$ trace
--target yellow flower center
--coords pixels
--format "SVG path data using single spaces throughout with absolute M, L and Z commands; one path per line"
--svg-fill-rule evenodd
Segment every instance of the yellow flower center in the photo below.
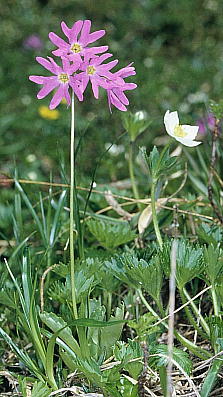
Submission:
M 75 53 L 80 53 L 82 50 L 81 44 L 80 46 L 78 43 L 74 43 L 71 47 L 70 50 Z
M 174 134 L 176 137 L 180 137 L 185 138 L 183 137 L 187 136 L 187 133 L 184 131 L 182 126 L 180 125 L 176 125 L 174 129 Z
M 95 67 L 93 66 L 88 66 L 87 68 L 87 72 L 89 75 L 93 75 L 96 71 Z
M 65 73 L 61 73 L 58 78 L 60 79 L 58 80 L 62 83 L 67 83 L 69 80 L 69 78 L 67 74 Z

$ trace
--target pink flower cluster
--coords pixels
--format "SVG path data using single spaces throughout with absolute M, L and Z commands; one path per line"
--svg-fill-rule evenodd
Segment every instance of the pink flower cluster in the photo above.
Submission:
M 89 45 L 104 36 L 105 31 L 101 30 L 90 33 L 91 24 L 91 20 L 79 20 L 70 28 L 62 21 L 61 26 L 62 30 L 67 39 L 67 42 L 51 31 L 48 35 L 52 43 L 58 47 L 53 53 L 56 56 L 61 58 L 61 67 L 50 57 L 47 59 L 40 57 L 35 58 L 38 62 L 54 75 L 48 77 L 42 76 L 29 76 L 30 80 L 38 84 L 42 84 L 43 86 L 37 95 L 37 99 L 42 99 L 55 89 L 56 89 L 49 106 L 50 109 L 55 109 L 64 97 L 69 105 L 71 104 L 70 88 L 81 102 L 83 99 L 83 95 L 89 81 L 90 81 L 95 99 L 99 98 L 99 87 L 104 88 L 107 92 L 109 108 L 113 105 L 121 111 L 127 111 L 126 107 L 129 103 L 128 99 L 125 94 L 125 90 L 132 90 L 136 88 L 136 84 L 125 82 L 125 78 L 136 74 L 135 69 L 131 64 L 123 68 L 116 72 L 111 72 L 112 68 L 118 64 L 118 59 L 103 63 L 113 55 L 107 52 L 108 46 L 89 47 Z

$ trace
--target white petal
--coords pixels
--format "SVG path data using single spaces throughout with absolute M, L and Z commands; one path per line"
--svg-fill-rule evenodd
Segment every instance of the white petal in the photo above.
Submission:
M 198 126 L 184 125 L 182 125 L 183 130 L 186 132 L 187 136 L 185 138 L 190 140 L 194 140 L 198 132 L 199 128 Z
M 175 137 L 175 139 L 184 145 L 190 147 L 194 147 L 202 143 L 203 142 L 195 141 L 194 141 L 190 139 L 185 138 Z
M 179 125 L 179 120 L 177 111 L 171 112 L 170 113 L 169 110 L 165 113 L 164 120 L 165 127 L 167 132 L 170 136 L 175 137 L 174 133 L 174 129 L 176 125 Z

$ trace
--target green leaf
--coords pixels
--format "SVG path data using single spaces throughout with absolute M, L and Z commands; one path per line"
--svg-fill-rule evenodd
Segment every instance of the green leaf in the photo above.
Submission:
M 109 326 L 111 327 L 103 328 L 101 330 L 100 346 L 104 352 L 104 349 L 108 355 L 112 346 L 117 342 L 120 337 L 123 328 L 124 322 L 120 322 L 122 323 L 115 323 L 115 325 L 113 325 Z M 124 316 L 124 304 L 121 308 L 117 307 L 115 311 L 115 315 L 110 318 L 108 322 L 109 323 L 113 323 L 114 324 L 114 321 L 123 320 Z
M 22 351 L 12 340 L 9 335 L 8 336 L 2 328 L 0 328 L 0 335 L 4 340 L 10 347 L 12 350 L 25 366 L 42 381 L 44 381 L 44 377 L 40 370 L 36 365 L 36 363 L 31 360 L 27 353 Z
M 186 283 L 190 281 L 194 278 L 199 276 L 204 268 L 203 253 L 202 248 L 198 246 L 199 245 L 194 246 L 186 241 L 182 240 L 178 240 L 178 245 L 176 263 L 176 277 L 177 285 L 180 290 L 184 287 Z M 165 273 L 169 278 L 170 268 L 170 255 L 171 245 L 169 242 L 164 244 L 162 252 L 160 250 L 160 256 L 163 268 Z
M 87 223 L 88 227 L 90 231 L 104 248 L 111 250 L 121 245 L 133 240 L 137 235 L 132 231 L 127 223 L 120 223 L 116 224 L 109 222 L 104 222 L 101 220 L 90 219 Z
M 41 382 L 35 382 L 33 386 L 32 393 L 31 392 L 31 397 L 48 397 L 50 394 L 52 390 L 49 389 L 47 385 Z
M 128 252 L 118 256 L 118 255 L 113 258 L 109 261 L 105 261 L 105 266 L 109 268 L 113 272 L 115 276 L 123 281 L 129 285 L 137 289 L 142 287 L 153 297 L 156 301 L 159 300 L 160 293 L 162 286 L 163 277 L 162 276 L 163 272 L 162 271 L 160 259 L 158 255 L 154 255 L 148 262 L 143 259 L 138 259 L 136 255 Z
M 151 367 L 153 368 L 157 368 L 168 365 L 168 346 L 163 344 L 159 344 L 161 345 L 156 345 L 152 346 L 149 350 L 150 355 L 156 355 L 160 354 L 165 357 L 156 356 L 158 357 L 150 357 L 148 362 Z M 192 363 L 187 353 L 179 349 L 174 347 L 173 350 L 173 358 L 179 365 L 187 374 L 190 374 L 192 370 Z
M 52 313 L 42 312 L 44 313 L 40 313 L 40 317 L 44 324 L 45 324 L 54 332 L 56 332 L 60 331 L 59 337 L 76 353 L 74 354 L 80 355 L 80 348 L 77 342 L 73 336 L 71 330 L 65 321 L 60 317 L 53 313 Z
M 223 270 L 223 253 L 221 249 L 212 244 L 211 243 L 208 247 L 204 247 L 204 253 L 205 271 L 210 282 L 210 284 L 214 285 L 219 279 L 219 278 L 222 274 Z

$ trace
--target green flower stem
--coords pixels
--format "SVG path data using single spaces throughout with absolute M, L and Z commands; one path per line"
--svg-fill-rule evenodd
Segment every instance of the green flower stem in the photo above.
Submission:
M 130 141 L 129 150 L 129 156 L 128 160 L 129 172 L 130 177 L 133 191 L 134 197 L 137 201 L 138 200 L 140 199 L 138 190 L 137 185 L 135 179 L 134 173 L 133 158 L 133 150 L 134 142 L 132 141 Z M 139 203 L 137 203 L 139 210 L 142 210 L 142 205 Z
M 194 301 L 191 301 L 190 304 L 193 310 L 196 317 L 200 319 L 200 322 L 204 330 L 209 337 L 210 335 L 210 331 L 209 327 L 207 323 L 204 319 L 204 318 L 199 311 Z M 187 299 L 188 301 L 192 299 L 191 298 L 189 294 L 185 288 L 185 286 L 182 290 L 182 291 L 184 295 Z
M 74 318 L 76 319 L 78 318 L 77 309 L 76 299 L 75 282 L 75 274 L 74 251 L 74 229 L 73 231 L 74 225 L 74 191 L 75 185 L 74 187 L 75 179 L 74 169 L 75 159 L 75 141 L 74 118 L 74 93 L 72 93 L 71 112 L 71 130 L 70 153 L 70 234 L 70 272 L 71 284 L 72 302 Z
M 202 348 L 199 347 L 195 344 L 183 336 L 175 330 L 174 331 L 174 335 L 182 345 L 186 347 L 188 350 L 203 360 L 205 360 L 211 357 L 212 355 L 208 352 Z M 138 288 L 137 292 L 141 300 L 146 307 L 153 315 L 155 317 L 159 320 L 161 320 L 160 316 L 157 314 L 144 297 L 140 288 L 139 290 Z M 168 328 L 168 324 L 164 321 L 162 321 L 162 323 L 167 330 Z
M 159 228 L 157 216 L 156 205 L 156 200 L 155 196 L 157 181 L 158 180 L 154 179 L 152 180 L 151 193 L 151 201 L 152 213 L 153 223 L 156 235 L 160 248 L 161 250 L 163 246 L 163 243 L 161 235 Z

